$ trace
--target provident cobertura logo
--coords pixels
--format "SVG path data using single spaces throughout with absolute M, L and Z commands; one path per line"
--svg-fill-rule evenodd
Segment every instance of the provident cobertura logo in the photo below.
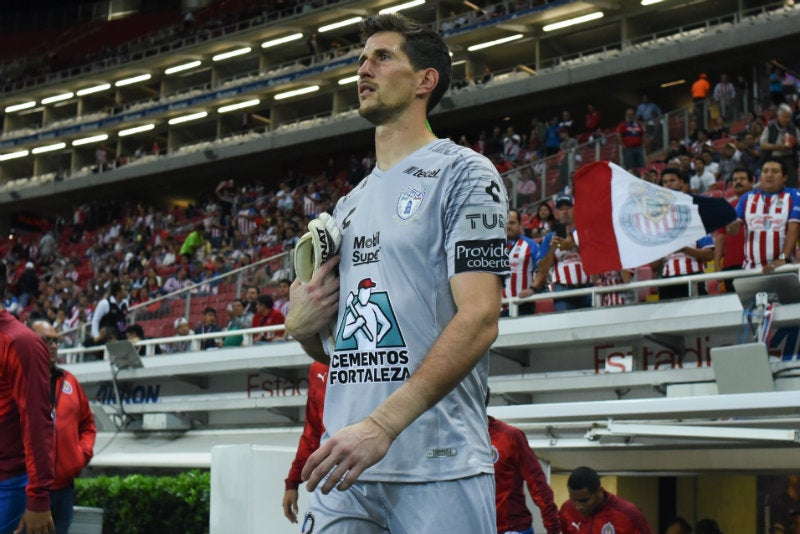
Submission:
M 685 232 L 691 220 L 691 206 L 676 204 L 676 197 L 673 192 L 652 186 L 646 183 L 636 183 L 630 185 L 628 189 L 628 198 L 620 208 L 619 223 L 624 233 L 633 241 L 643 246 L 657 246 L 662 245 L 675 239 Z

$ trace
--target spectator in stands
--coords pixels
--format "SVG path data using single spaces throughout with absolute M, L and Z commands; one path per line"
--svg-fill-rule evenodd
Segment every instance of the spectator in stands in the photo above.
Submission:
M 524 298 L 532 296 L 535 292 L 533 285 L 534 268 L 539 251 L 539 245 L 529 237 L 523 235 L 519 210 L 513 208 L 508 210 L 506 221 L 507 245 L 506 245 L 509 261 L 510 276 L 506 277 L 503 293 L 503 298 Z M 528 315 L 534 313 L 534 302 L 529 302 L 518 305 L 518 315 Z M 504 306 L 501 316 L 509 316 L 508 306 Z
M 143 328 L 140 324 L 135 323 L 128 326 L 125 332 L 126 339 L 135 345 L 138 342 L 152 338 L 147 337 Z M 141 356 L 146 356 L 146 346 L 143 345 L 136 347 L 137 353 Z M 154 354 L 162 354 L 161 345 L 155 345 L 154 350 Z
M 531 121 L 529 137 L 529 145 L 531 150 L 537 151 L 540 155 L 543 154 L 543 148 L 546 137 L 547 129 L 546 125 L 537 117 L 533 117 Z
M 714 233 L 715 248 L 714 263 L 717 271 L 741 270 L 744 259 L 745 229 L 739 225 L 730 228 L 732 233 L 722 229 Z M 732 173 L 731 181 L 734 196 L 727 200 L 736 208 L 741 197 L 753 189 L 754 178 L 751 172 L 746 168 L 738 167 Z M 730 280 L 725 280 L 723 289 L 730 293 L 733 288 Z
M 574 201 L 572 195 L 562 194 L 556 198 L 556 214 L 559 224 L 554 225 L 554 229 L 541 242 L 539 255 L 533 287 L 537 291 L 543 290 L 549 276 L 553 279 L 553 291 L 557 292 L 588 287 L 591 281 L 584 271 L 578 249 L 578 237 L 574 222 Z M 564 298 L 555 298 L 554 309 L 560 311 L 591 307 L 591 295 Z
M 252 323 L 252 317 L 244 313 L 244 305 L 243 300 L 236 298 L 227 306 L 228 320 L 224 331 L 232 331 L 250 328 Z M 223 347 L 236 346 L 240 346 L 243 342 L 243 336 L 238 335 L 236 336 L 228 336 L 224 338 Z
M 654 534 L 640 510 L 633 504 L 605 490 L 596 471 L 588 467 L 582 466 L 572 471 L 567 482 L 569 498 L 562 506 L 559 513 L 562 533 L 584 532 L 591 534 L 606 532 L 620 534 Z M 584 529 L 574 527 L 576 525 L 589 525 Z
M 699 158 L 703 150 L 712 148 L 712 143 L 709 136 L 708 130 L 704 128 L 698 128 L 696 132 L 696 139 L 691 143 L 690 150 L 690 155 Z
M 192 342 L 189 340 L 180 340 L 170 343 L 162 344 L 161 348 L 163 352 L 168 354 L 186 352 L 192 349 Z M 174 336 L 189 336 L 194 335 L 195 332 L 190 329 L 189 322 L 185 317 L 179 317 L 174 322 Z
M 521 138 L 519 134 L 513 133 L 504 141 L 504 150 L 503 157 L 506 161 L 511 163 L 515 162 L 518 158 L 520 152 L 520 148 Z
M 314 361 L 310 366 L 307 379 L 308 385 L 304 427 L 293 462 L 285 482 L 285 490 L 282 505 L 285 517 L 293 523 L 297 523 L 298 508 L 297 504 L 299 487 L 302 482 L 301 473 L 308 457 L 319 448 L 321 437 L 324 432 L 323 413 L 328 370 L 328 366 L 320 362 Z
M 665 161 L 671 160 L 681 155 L 688 155 L 688 150 L 685 145 L 680 142 L 678 138 L 672 137 L 669 142 L 669 149 L 665 157 Z
M 760 140 L 760 146 L 763 160 L 773 159 L 782 162 L 786 173 L 786 186 L 791 187 L 798 187 L 798 166 L 800 162 L 798 156 L 799 145 L 798 140 L 798 129 L 791 121 L 793 112 L 788 104 L 782 104 L 778 107 L 776 120 L 768 125 L 761 135 Z
M 250 314 L 252 320 L 252 316 L 257 313 L 256 305 L 257 307 L 257 301 L 259 294 L 259 290 L 258 286 L 254 285 L 250 285 L 246 287 L 245 296 L 245 314 Z
M 644 126 L 646 135 L 652 139 L 656 133 L 656 128 L 659 123 L 662 112 L 658 105 L 649 100 L 649 96 L 646 94 L 642 94 L 642 98 L 640 103 L 636 109 L 636 117 Z
M 600 127 L 601 117 L 600 113 L 591 102 L 587 106 L 587 110 L 585 114 L 584 132 L 587 138 L 590 135 L 596 132 Z
M 205 245 L 204 230 L 202 223 L 198 223 L 194 228 L 186 237 L 180 249 L 179 255 L 191 261 L 196 258 L 202 260 Z
M 702 273 L 706 262 L 714 259 L 714 239 L 710 236 L 706 236 L 696 242 L 694 247 L 687 246 L 668 255 L 664 258 L 651 263 L 651 268 L 654 273 L 660 273 L 662 278 L 674 278 Z M 686 176 L 679 171 L 672 169 L 665 169 L 662 173 L 662 187 L 676 191 L 687 192 L 688 182 Z M 688 283 L 665 286 L 659 288 L 659 300 L 665 300 L 689 297 Z M 701 283 L 698 287 L 698 293 L 702 295 L 706 294 L 705 285 Z
M 541 239 L 550 232 L 556 222 L 557 222 L 552 209 L 548 201 L 543 201 L 537 208 L 536 215 L 531 219 L 530 223 L 531 237 Z
M 278 289 L 277 293 L 278 297 L 273 306 L 286 317 L 288 315 L 290 304 L 290 287 L 291 283 L 289 279 L 283 278 L 278 281 Z
M 710 149 L 703 149 L 700 156 L 705 166 L 705 172 L 707 172 L 714 176 L 715 180 L 718 180 L 720 177 L 720 171 L 719 164 L 715 161 L 714 156 L 714 152 Z
M 785 74 L 783 70 L 775 66 L 771 66 L 768 82 L 769 91 L 771 96 L 771 100 L 773 104 L 778 105 L 784 103 L 785 99 L 783 92 L 783 81 Z
M 25 265 L 24 271 L 18 278 L 16 282 L 16 293 L 19 299 L 20 305 L 23 309 L 27 307 L 31 299 L 39 297 L 39 278 L 36 272 L 33 262 L 28 261 Z
M 735 87 L 728 79 L 727 74 L 720 74 L 720 80 L 715 86 L 712 95 L 718 106 L 720 115 L 727 121 L 736 121 L 738 118 L 737 96 Z
M 757 142 L 757 137 L 751 132 L 745 132 L 740 146 L 740 162 L 742 166 L 750 171 L 754 176 L 758 176 L 760 173 L 760 168 L 761 154 L 760 147 Z
M 574 130 L 574 122 L 569 111 L 567 110 L 563 110 L 561 115 L 561 119 L 558 125 L 560 130 L 565 127 L 571 137 Z
M 616 131 L 622 145 L 622 158 L 623 167 L 627 170 L 635 170 L 645 166 L 644 141 L 644 129 L 641 124 L 636 118 L 635 112 L 633 108 L 628 108 L 625 113 L 625 120 L 618 125 Z
M 697 80 L 691 85 L 691 93 L 694 105 L 693 113 L 701 125 L 706 125 L 706 105 L 710 90 L 711 89 L 705 73 L 700 73 Z
M 741 155 L 737 148 L 736 144 L 732 142 L 728 142 L 721 148 L 720 153 L 718 178 L 727 186 L 730 182 L 733 170 L 740 165 Z
M 558 118 L 554 116 L 550 120 L 546 129 L 545 146 L 545 156 L 551 156 L 558 153 L 561 141 L 559 135 L 559 122 Z
M 87 346 L 101 345 L 111 341 L 120 340 L 125 329 L 127 311 L 127 301 L 128 289 L 117 281 L 110 285 L 107 297 L 99 301 L 93 315 L 91 327 L 91 339 L 83 343 Z
M 161 290 L 162 293 L 167 294 L 189 287 L 194 284 L 189 278 L 187 267 L 181 267 L 176 271 L 174 275 L 168 278 L 164 284 Z
M 221 332 L 221 329 L 217 323 L 217 313 L 215 308 L 211 307 L 205 307 L 202 321 L 198 323 L 194 331 L 197 334 L 203 334 Z M 210 338 L 200 340 L 200 350 L 206 350 L 218 348 L 222 345 L 222 338 Z
M 273 298 L 269 295 L 259 295 L 256 301 L 256 309 L 257 311 L 252 320 L 251 328 L 279 325 L 285 324 L 285 318 L 281 312 L 275 309 Z M 267 342 L 285 339 L 285 330 L 278 330 L 276 331 L 269 331 L 254 335 L 254 342 Z
M 58 334 L 51 324 L 45 321 L 35 321 L 31 326 L 32 330 L 41 337 L 48 349 L 50 360 L 50 388 L 55 425 L 54 445 L 55 479 L 50 489 L 50 508 L 55 526 L 55 534 L 67 534 L 72 523 L 74 496 L 74 480 L 88 464 L 92 457 L 96 434 L 96 428 L 87 397 L 80 383 L 70 372 L 57 366 Z
M 775 160 L 767 160 L 763 164 L 758 188 L 746 193 L 740 198 L 736 208 L 738 220 L 728 226 L 728 231 L 734 233 L 742 223 L 746 227 L 743 268 L 748 269 L 762 269 L 766 273 L 770 273 L 776 268 L 792 261 L 800 231 L 800 194 L 797 190 L 786 187 L 786 172 L 783 162 Z
M 696 194 L 704 193 L 715 188 L 716 180 L 715 176 L 707 171 L 704 160 L 701 158 L 695 158 L 693 163 L 694 167 L 694 173 L 690 179 L 690 192 Z

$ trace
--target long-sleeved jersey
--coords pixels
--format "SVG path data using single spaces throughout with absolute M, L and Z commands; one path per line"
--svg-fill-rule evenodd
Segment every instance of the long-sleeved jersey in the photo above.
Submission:
M 300 439 L 295 458 L 291 466 L 288 476 L 285 480 L 285 489 L 297 489 L 301 482 L 301 472 L 309 456 L 319 448 L 321 436 L 325 432 L 322 420 L 328 370 L 328 366 L 320 362 L 313 362 L 310 367 L 308 375 L 308 384 L 305 421 L 304 429 Z
M 29 481 L 26 488 L 27 508 L 34 511 L 49 511 L 49 490 L 53 482 L 53 427 L 49 380 L 49 353 L 42 340 L 5 310 L 0 310 L 0 481 L 27 473 Z
M 526 506 L 523 483 L 527 483 L 528 489 L 533 500 L 539 508 L 548 534 L 556 534 L 560 533 L 558 510 L 555 504 L 553 494 L 535 454 L 530 448 L 523 432 L 517 428 L 489 416 L 488 427 L 493 450 L 496 490 L 497 529 L 499 533 L 510 531 L 524 531 L 532 526 L 532 515 Z
M 634 504 L 605 491 L 606 499 L 590 516 L 585 516 L 580 513 L 571 501 L 567 501 L 563 504 L 559 513 L 561 525 L 561 529 L 564 534 L 604 534 L 608 533 L 623 534 L 654 534 L 640 510 Z
M 96 436 L 96 425 L 85 392 L 75 377 L 67 371 L 57 368 L 53 373 L 54 384 L 53 399 L 55 414 L 55 480 L 51 489 L 62 489 L 70 485 L 72 481 L 91 460 Z

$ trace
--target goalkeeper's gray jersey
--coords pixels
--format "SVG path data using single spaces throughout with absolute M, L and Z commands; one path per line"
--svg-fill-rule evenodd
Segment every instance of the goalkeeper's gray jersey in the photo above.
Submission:
M 433 141 L 384 172 L 377 168 L 337 204 L 333 215 L 343 232 L 340 267 L 340 300 L 324 410 L 325 439 L 343 427 L 364 419 L 418 368 L 430 348 L 456 312 L 448 278 L 465 272 L 476 271 L 507 275 L 508 263 L 505 248 L 506 191 L 494 166 L 484 156 L 446 140 Z M 368 481 L 426 481 L 454 479 L 493 471 L 484 402 L 487 377 L 487 356 L 474 369 L 450 394 L 403 431 L 384 458 L 360 477 Z

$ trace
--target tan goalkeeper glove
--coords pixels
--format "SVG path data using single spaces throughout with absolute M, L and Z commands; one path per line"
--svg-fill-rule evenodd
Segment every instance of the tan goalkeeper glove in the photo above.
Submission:
M 296 245 L 294 257 L 294 266 L 297 277 L 303 283 L 308 283 L 321 265 L 338 253 L 341 242 L 341 233 L 334 219 L 327 213 L 323 213 L 317 218 L 312 220 L 308 225 L 309 231 L 302 236 Z

